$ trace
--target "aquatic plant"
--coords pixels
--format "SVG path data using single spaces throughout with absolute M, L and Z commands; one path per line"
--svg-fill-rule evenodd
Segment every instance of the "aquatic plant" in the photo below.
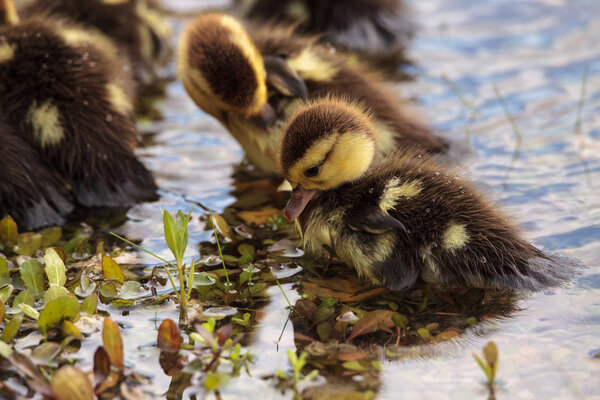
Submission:
M 495 393 L 495 381 L 498 364 L 498 350 L 496 345 L 493 341 L 489 341 L 483 348 L 482 352 L 483 358 L 479 357 L 476 353 L 473 353 L 473 356 L 476 361 L 485 374 L 487 381 L 488 388 L 490 392 L 490 398 L 495 398 L 494 391 Z

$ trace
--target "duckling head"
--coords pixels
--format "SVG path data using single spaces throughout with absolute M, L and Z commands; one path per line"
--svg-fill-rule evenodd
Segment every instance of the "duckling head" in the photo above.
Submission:
M 199 107 L 219 120 L 223 121 L 225 112 L 231 112 L 249 116 L 259 116 L 262 110 L 267 108 L 267 92 L 265 67 L 262 57 L 242 25 L 234 18 L 224 14 L 208 13 L 200 16 L 188 25 L 179 41 L 177 73 L 187 91 Z
M 286 218 L 291 222 L 300 215 L 308 203 L 321 191 L 327 191 L 359 179 L 368 169 L 374 157 L 376 149 L 376 138 L 373 124 L 370 115 L 360 106 L 337 99 L 321 99 L 300 108 L 290 119 L 285 129 L 281 147 L 280 160 L 281 173 L 290 183 L 293 189 L 292 196 L 285 209 Z

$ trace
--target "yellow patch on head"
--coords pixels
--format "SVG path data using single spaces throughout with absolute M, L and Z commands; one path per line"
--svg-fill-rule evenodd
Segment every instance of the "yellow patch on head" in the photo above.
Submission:
M 130 0 L 101 0 L 101 2 L 105 4 L 112 5 L 122 4 L 127 2 Z
M 0 63 L 2 63 L 10 61 L 14 58 L 15 48 L 16 50 L 16 45 L 8 43 L 6 40 L 0 40 Z
M 461 248 L 465 246 L 469 240 L 469 235 L 465 224 L 461 224 L 451 223 L 445 231 L 442 236 L 442 245 L 446 250 L 453 251 Z
M 290 181 L 301 184 L 305 189 L 314 189 L 327 190 L 346 182 L 355 180 L 362 176 L 372 162 L 375 152 L 375 144 L 372 138 L 365 132 L 347 132 L 343 134 L 331 134 L 317 141 L 306 151 L 304 156 L 288 170 Z M 323 161 L 327 155 L 327 159 L 322 164 L 320 172 L 315 178 L 309 178 L 304 175 L 305 170 Z
M 96 29 L 88 28 L 84 29 L 79 27 L 72 26 L 68 27 L 62 27 L 56 31 L 67 44 L 78 47 L 90 45 L 94 46 L 106 56 L 113 56 L 118 53 L 118 49 L 108 37 Z
M 323 81 L 331 81 L 337 73 L 338 69 L 335 65 L 328 61 L 324 60 L 310 48 L 305 48 L 297 55 L 288 59 L 288 64 L 291 69 L 297 72 L 300 77 L 306 80 Z
M 387 183 L 382 195 L 379 205 L 382 211 L 386 212 L 390 209 L 393 209 L 400 198 L 410 199 L 418 195 L 422 190 L 422 181 L 418 180 L 401 183 L 399 178 L 393 178 Z
M 29 109 L 27 117 L 32 126 L 36 138 L 40 143 L 43 148 L 49 145 L 55 145 L 61 142 L 65 135 L 60 120 L 60 113 L 56 105 L 55 106 L 51 100 L 47 100 L 40 105 L 35 102 L 32 103 Z
M 375 128 L 374 132 L 377 140 L 377 149 L 379 154 L 385 155 L 392 152 L 392 151 L 396 150 L 396 140 L 398 133 L 387 124 L 379 120 L 375 121 Z
M 122 86 L 114 83 L 110 83 L 106 85 L 106 89 L 109 102 L 113 110 L 123 115 L 129 115 L 133 110 L 133 105 L 130 98 L 126 93 Z
M 0 21 L 0 26 L 4 24 L 9 24 L 7 25 L 13 26 L 19 23 L 20 19 L 18 14 L 16 10 L 15 4 L 13 0 L 0 0 L 0 8 L 3 8 L 4 16 L 4 21 Z

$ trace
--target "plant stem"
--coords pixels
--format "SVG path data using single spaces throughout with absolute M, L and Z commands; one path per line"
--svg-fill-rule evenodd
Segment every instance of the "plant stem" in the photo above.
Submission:
M 285 293 L 282 288 L 277 278 L 275 276 L 275 280 L 279 288 L 290 308 L 294 313 L 298 314 Z
M 217 233 L 216 227 L 213 220 L 212 212 L 210 210 L 209 213 L 209 217 L 213 230 L 220 257 L 222 262 L 223 268 L 227 283 L 228 287 L 232 287 L 229 279 L 227 270 L 222 253 L 218 237 L 218 231 Z

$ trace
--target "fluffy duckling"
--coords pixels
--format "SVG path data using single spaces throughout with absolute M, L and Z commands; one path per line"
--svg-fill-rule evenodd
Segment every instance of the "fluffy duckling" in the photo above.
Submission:
M 137 131 L 130 92 L 133 85 L 129 75 L 124 72 L 119 61 L 110 50 L 111 41 L 104 42 L 80 27 L 69 23 L 48 18 L 35 17 L 23 20 L 15 25 L 0 27 L 0 109 L 7 117 L 7 122 L 39 155 L 40 160 L 57 172 L 69 186 L 77 203 L 87 207 L 128 207 L 137 202 L 156 199 L 156 186 L 150 173 L 135 156 L 133 151 L 137 138 Z
M 0 141 L 2 145 L 0 149 L 0 170 L 2 174 L 0 181 L 0 218 L 6 215 L 12 216 L 17 222 L 20 227 L 27 230 L 49 225 L 62 225 L 65 221 L 64 217 L 72 211 L 71 197 L 64 185 L 57 177 L 53 175 L 49 166 L 42 161 L 38 153 L 22 138 L 14 131 L 13 127 L 6 123 L 4 116 L 0 116 Z
M 63 19 L 85 25 L 88 29 L 93 28 L 107 36 L 121 49 L 121 56 L 129 58 L 132 64 L 134 75 L 139 83 L 150 84 L 156 76 L 158 67 L 166 63 L 171 54 L 168 42 L 171 35 L 171 25 L 162 17 L 153 0 L 36 0 L 21 11 L 23 16 L 49 16 Z
M 285 123 L 298 104 L 307 99 L 315 99 L 331 95 L 342 96 L 360 103 L 371 110 L 375 118 L 378 154 L 386 154 L 398 147 L 418 145 L 431 154 L 447 150 L 447 143 L 441 138 L 434 135 L 411 114 L 401 100 L 385 88 L 379 78 L 357 63 L 347 63 L 344 55 L 330 51 L 318 43 L 316 39 L 296 35 L 291 28 L 264 27 L 246 30 L 239 21 L 228 15 L 209 13 L 200 16 L 188 25 L 180 40 L 178 52 L 178 76 L 191 97 L 201 109 L 218 119 L 232 134 L 244 149 L 249 160 L 259 169 L 270 174 L 277 174 L 279 145 Z
M 411 39 L 415 25 L 408 20 L 408 11 L 401 0 L 238 0 L 237 3 L 242 12 L 247 18 L 261 22 L 277 21 L 296 24 L 299 32 L 306 34 L 319 34 L 321 41 L 370 57 L 378 65 L 393 67 L 406 60 L 404 54 L 406 43 Z
M 282 174 L 294 188 L 284 213 L 289 221 L 298 219 L 308 251 L 319 254 L 326 245 L 346 264 L 356 269 L 360 275 L 396 291 L 411 287 L 419 277 L 446 286 L 464 286 L 535 290 L 560 283 L 569 276 L 569 268 L 556 257 L 545 254 L 521 238 L 518 232 L 496 208 L 485 200 L 469 185 L 457 177 L 448 175 L 426 155 L 413 151 L 397 152 L 380 161 L 373 161 L 376 147 L 376 127 L 371 116 L 360 105 L 334 100 L 319 100 L 300 109 L 291 119 L 285 130 L 280 157 Z

